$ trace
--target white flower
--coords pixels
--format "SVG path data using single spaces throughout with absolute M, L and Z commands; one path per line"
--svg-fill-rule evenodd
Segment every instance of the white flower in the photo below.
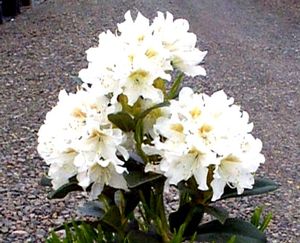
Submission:
M 212 182 L 213 194 L 212 200 L 217 200 L 223 193 L 224 188 L 226 184 L 237 189 L 239 194 L 242 193 L 244 188 L 252 188 L 254 181 L 253 174 L 257 169 L 260 163 L 264 163 L 264 158 L 261 152 L 261 142 L 257 139 L 255 140 L 250 133 L 252 129 L 253 125 L 248 123 L 249 115 L 245 112 L 241 112 L 239 106 L 233 105 L 233 99 L 228 99 L 226 95 L 223 91 L 216 92 L 211 96 L 195 93 L 189 88 L 183 88 L 180 93 L 178 101 L 172 100 L 170 106 L 165 108 L 165 116 L 158 118 L 154 125 L 152 145 L 144 145 L 144 151 L 148 154 L 157 154 L 162 157 L 159 166 L 150 164 L 146 166 L 146 170 L 164 174 L 167 178 L 170 184 L 178 184 L 178 182 L 194 177 L 200 190 L 208 190 L 207 180 L 208 170 L 215 168 Z
M 170 51 L 171 57 L 172 65 L 182 71 L 186 74 L 190 76 L 202 75 L 205 76 L 206 74 L 205 69 L 198 65 L 203 59 L 208 52 L 203 52 L 196 48 L 195 47 L 197 39 L 196 35 L 194 33 L 188 32 L 189 28 L 189 24 L 187 20 L 183 19 L 176 19 L 174 22 L 173 15 L 167 11 L 165 19 L 164 13 L 158 12 L 158 16 L 154 20 L 152 26 L 154 33 L 153 35 L 158 39 L 160 39 L 166 49 Z
M 86 88 L 86 90 L 81 89 L 75 94 L 68 94 L 64 91 L 61 91 L 58 104 L 47 114 L 45 123 L 41 128 L 39 132 L 38 144 L 38 151 L 41 156 L 50 166 L 49 175 L 52 179 L 52 184 L 55 189 L 68 182 L 68 179 L 76 175 L 80 185 L 85 189 L 93 182 L 91 196 L 93 199 L 100 194 L 104 186 L 107 185 L 122 189 L 128 189 L 122 174 L 126 169 L 121 166 L 125 163 L 119 158 L 128 159 L 128 151 L 121 145 L 124 141 L 125 137 L 120 129 L 114 128 L 108 119 L 108 114 L 117 112 L 120 108 L 119 104 L 112 105 L 107 97 L 102 94 L 98 94 L 96 90 Z
M 109 32 L 100 35 L 99 47 L 87 50 L 89 64 L 88 68 L 80 71 L 79 76 L 83 81 L 83 82 L 91 84 L 102 93 L 107 94 L 113 94 L 113 100 L 116 100 L 118 95 L 125 94 L 128 98 L 129 104 L 132 105 L 141 97 L 151 99 L 156 103 L 163 101 L 163 95 L 161 91 L 153 86 L 154 82 L 158 77 L 166 80 L 170 80 L 171 76 L 164 71 L 171 69 L 171 65 L 165 59 L 168 54 L 158 42 L 153 39 L 136 45 L 135 43 L 125 43 L 121 38 L 116 36 Z M 111 42 L 107 41 L 111 38 Z
M 47 113 L 45 124 L 42 125 L 38 133 L 38 151 L 41 156 L 50 167 L 49 174 L 52 178 L 52 182 L 55 189 L 68 182 L 68 179 L 76 174 L 76 168 L 73 163 L 74 159 L 78 155 L 77 146 L 77 142 L 80 137 L 85 124 L 86 111 L 83 108 L 82 103 L 85 98 L 85 92 L 79 91 L 76 95 L 72 94 L 68 95 L 64 90 L 59 93 L 59 102 L 51 111 Z
M 147 38 L 152 35 L 152 30 L 150 27 L 150 21 L 139 12 L 138 12 L 137 16 L 135 20 L 132 19 L 131 13 L 132 12 L 128 11 L 125 14 L 125 21 L 123 22 L 118 24 L 118 30 L 121 34 L 120 33 L 120 38 L 125 42 L 129 44 L 129 45 L 141 43 L 142 42 Z
M 227 185 L 233 188 L 237 188 L 237 193 L 242 194 L 245 189 L 252 189 L 254 182 L 254 178 L 253 174 L 258 168 L 261 163 L 264 163 L 265 159 L 263 155 L 260 152 L 262 148 L 262 144 L 260 140 L 252 137 L 254 136 L 247 134 L 240 145 L 240 149 L 232 153 L 222 156 L 220 162 L 216 167 L 214 173 L 214 178 L 211 184 L 213 190 L 213 194 L 212 201 L 219 199 L 222 195 L 224 191 L 224 187 Z
M 188 21 L 180 19 L 173 21 L 173 16 L 168 12 L 165 20 L 163 13 L 158 12 L 158 16 L 152 24 L 140 12 L 134 20 L 129 11 L 125 14 L 125 22 L 118 24 L 118 29 L 115 34 L 109 31 L 99 34 L 99 46 L 95 48 L 90 48 L 87 52 L 87 58 L 89 63 L 88 68 L 84 69 L 79 72 L 79 76 L 84 83 L 91 84 L 103 94 L 108 94 L 113 97 L 112 102 L 116 102 L 119 95 L 123 94 L 127 96 L 129 105 L 133 105 L 140 97 L 152 100 L 153 103 L 159 103 L 163 101 L 163 94 L 160 89 L 154 87 L 155 80 L 159 78 L 168 81 L 171 79 L 170 72 L 173 71 L 173 67 L 177 68 L 189 75 L 194 76 L 200 74 L 205 76 L 205 71 L 199 64 L 207 53 L 195 48 L 196 40 L 195 34 L 188 32 Z
M 160 117 L 164 117 L 168 114 L 165 113 L 166 110 L 161 108 L 156 108 L 149 112 L 145 118 L 143 120 L 143 125 L 144 133 L 146 133 L 152 135 L 152 137 L 154 137 L 153 130 L 153 126 L 158 118 Z M 141 112 L 146 111 L 146 110 L 151 108 L 155 105 L 156 105 L 152 100 L 148 99 L 144 99 L 140 101 L 141 105 Z
M 163 101 L 163 95 L 162 91 L 158 89 L 153 86 L 155 79 L 160 78 L 169 78 L 169 75 L 166 74 L 162 68 L 158 66 L 155 62 L 151 62 L 146 56 L 140 53 L 131 53 L 132 59 L 130 60 L 120 68 L 120 75 L 119 79 L 124 81 L 122 85 L 123 93 L 128 97 L 128 101 L 129 105 L 133 105 L 138 99 L 141 96 L 146 99 L 151 99 L 155 103 L 159 103 Z
M 124 165 L 124 162 L 118 158 L 118 154 L 123 156 L 127 160 L 129 156 L 127 150 L 122 145 L 124 138 L 121 130 L 112 128 L 112 126 L 108 124 L 99 126 L 90 125 L 87 129 L 85 136 L 83 136 L 80 154 L 75 159 L 74 163 L 78 169 L 79 173 L 77 177 L 80 186 L 87 188 L 92 183 L 96 182 L 92 189 L 91 197 L 95 198 L 96 194 L 93 192 L 97 191 L 102 190 L 104 185 L 111 185 L 107 183 L 116 177 L 116 172 L 120 177 L 126 169 L 120 166 Z M 94 174 L 95 170 L 105 174 L 100 182 L 101 177 Z M 117 187 L 123 189 L 127 188 L 126 183 L 121 186 L 123 187 Z M 115 172 L 111 171 L 114 167 Z M 101 186 L 101 190 L 97 186 Z
M 115 92 L 118 93 L 122 92 L 120 82 L 122 81 L 118 79 L 119 72 L 117 67 L 121 66 L 124 62 L 124 58 L 125 47 L 124 43 L 120 41 L 120 39 L 109 31 L 99 34 L 99 46 L 95 48 L 90 48 L 87 52 L 87 59 L 89 62 L 88 69 L 83 69 L 79 72 L 79 76 L 84 83 L 92 84 L 96 88 L 102 93 L 107 94 Z

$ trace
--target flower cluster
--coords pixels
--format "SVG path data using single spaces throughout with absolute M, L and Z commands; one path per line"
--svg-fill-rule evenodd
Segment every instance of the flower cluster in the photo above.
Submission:
M 121 166 L 125 163 L 117 157 L 117 153 L 121 154 L 124 158 L 128 158 L 128 154 L 122 145 L 125 138 L 123 133 L 120 129 L 114 128 L 106 116 L 119 110 L 119 106 L 110 104 L 108 98 L 103 95 L 95 95 L 89 90 L 80 89 L 76 94 L 67 94 L 64 90 L 60 92 L 58 104 L 47 114 L 45 124 L 41 126 L 38 135 L 38 152 L 50 166 L 49 175 L 52 179 L 53 188 L 56 189 L 68 182 L 69 178 L 76 176 L 80 186 L 87 188 L 92 182 L 91 197 L 94 198 L 100 194 L 104 186 L 108 184 L 113 187 L 127 189 L 126 183 L 122 174 L 126 169 Z
M 225 93 L 222 91 L 217 92 L 210 96 L 194 93 L 192 89 L 186 87 L 181 90 L 179 96 L 179 100 L 172 100 L 169 107 L 163 108 L 166 115 L 158 118 L 153 128 L 154 137 L 151 145 L 144 145 L 145 152 L 149 154 L 159 154 L 162 158 L 159 164 L 148 164 L 145 170 L 164 174 L 167 178 L 170 184 L 177 185 L 180 181 L 189 179 L 194 176 L 200 190 L 206 191 L 210 188 L 207 182 L 211 182 L 211 186 L 213 191 L 212 201 L 220 198 L 226 185 L 237 189 L 239 194 L 243 193 L 244 188 L 251 188 L 254 183 L 253 173 L 257 170 L 259 164 L 264 162 L 264 156 L 260 153 L 262 146 L 260 139 L 256 139 L 248 132 L 251 132 L 253 125 L 248 123 L 248 113 L 240 111 L 239 106 L 233 104 L 233 99 L 228 99 Z M 213 171 L 213 178 L 208 178 L 208 173 L 210 166 Z
M 228 99 L 223 91 L 216 92 L 211 96 L 195 93 L 189 88 L 182 88 L 177 101 L 167 94 L 164 83 L 171 81 L 171 72 L 176 70 L 189 76 L 206 75 L 205 70 L 199 65 L 206 54 L 195 47 L 197 39 L 195 34 L 189 32 L 189 23 L 183 19 L 174 20 L 171 14 L 158 12 L 152 23 L 140 13 L 134 21 L 130 12 L 126 12 L 124 23 L 119 23 L 116 32 L 107 31 L 100 34 L 98 47 L 87 50 L 88 67 L 80 71 L 79 76 L 84 82 L 75 94 L 67 94 L 65 90 L 60 92 L 58 104 L 49 112 L 38 134 L 38 152 L 50 166 L 49 173 L 54 188 L 56 189 L 68 182 L 71 178 L 76 178 L 80 186 L 85 189 L 91 186 L 91 197 L 96 199 L 106 185 L 120 189 L 128 189 L 123 173 L 129 173 L 126 166 L 130 150 L 136 146 L 140 148 L 138 152 L 142 156 L 155 157 L 156 161 L 151 161 L 145 165 L 145 172 L 153 172 L 163 174 L 169 183 L 176 185 L 180 182 L 194 177 L 201 191 L 212 190 L 212 201 L 220 198 L 226 185 L 236 189 L 240 195 L 245 188 L 252 188 L 254 181 L 253 174 L 264 160 L 261 150 L 262 142 L 251 135 L 252 125 L 248 123 L 248 114 L 232 103 L 234 99 Z M 152 110 L 142 118 L 142 138 L 137 141 L 135 132 L 140 114 L 148 109 Z M 122 123 L 130 122 L 126 129 L 111 120 L 108 115 L 122 113 L 125 119 Z M 169 99 L 170 105 L 163 108 L 151 109 L 156 105 Z
M 123 94 L 127 96 L 129 105 L 134 104 L 140 96 L 146 99 L 150 99 L 154 102 L 158 103 L 163 101 L 163 94 L 161 90 L 155 87 L 154 82 L 158 79 L 170 81 L 171 77 L 170 72 L 175 68 L 182 71 L 188 75 L 194 76 L 200 74 L 205 76 L 205 71 L 202 67 L 198 65 L 203 59 L 206 54 L 195 47 L 196 43 L 196 35 L 192 33 L 188 32 L 189 26 L 188 21 L 181 19 L 173 20 L 173 16 L 168 12 L 165 19 L 163 14 L 159 12 L 152 24 L 142 14 L 138 13 L 137 18 L 133 20 L 129 11 L 125 15 L 125 22 L 118 24 L 118 28 L 115 35 L 110 31 L 99 34 L 99 47 L 89 49 L 87 52 L 87 58 L 89 62 L 88 68 L 80 71 L 79 76 L 85 83 L 92 84 L 99 87 L 100 90 L 108 94 L 112 94 L 115 101 L 118 95 Z

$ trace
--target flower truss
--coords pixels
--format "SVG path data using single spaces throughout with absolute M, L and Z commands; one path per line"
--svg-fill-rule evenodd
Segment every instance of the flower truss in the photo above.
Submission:
M 133 20 L 129 11 L 125 15 L 125 22 L 118 24 L 118 28 L 114 34 L 110 31 L 99 34 L 99 47 L 88 49 L 87 54 L 89 64 L 88 68 L 80 71 L 79 76 L 85 83 L 92 84 L 96 84 L 99 88 L 107 93 L 111 93 L 116 97 L 120 94 L 127 95 L 129 105 L 134 104 L 140 96 L 146 99 L 150 99 L 157 103 L 164 101 L 162 91 L 154 86 L 155 80 L 162 79 L 169 81 L 171 80 L 170 72 L 175 68 L 182 71 L 188 75 L 194 76 L 199 75 L 206 75 L 205 71 L 199 64 L 203 59 L 206 54 L 195 47 L 196 43 L 196 35 L 192 33 L 188 32 L 189 26 L 186 20 L 180 19 L 173 21 L 173 16 L 167 12 L 166 20 L 160 11 L 152 24 L 142 14 L 138 14 L 136 20 Z
M 88 191 L 92 200 L 104 200 L 101 204 L 89 205 L 87 211 L 98 213 L 100 228 L 110 229 L 111 235 L 103 235 L 104 242 L 142 242 L 135 237 L 153 237 L 153 226 L 155 238 L 162 242 L 182 242 L 197 233 L 198 240 L 207 240 L 198 226 L 205 211 L 213 215 L 229 230 L 236 227 L 244 227 L 242 223 L 230 219 L 226 222 L 227 216 L 219 210 L 208 205 L 214 201 L 241 195 L 252 195 L 273 190 L 277 187 L 269 182 L 254 180 L 254 175 L 260 164 L 264 163 L 265 159 L 261 153 L 262 142 L 251 135 L 253 124 L 249 122 L 249 115 L 237 105 L 221 90 L 210 95 L 195 92 L 189 87 L 180 88 L 184 75 L 192 77 L 199 75 L 205 76 L 206 72 L 201 64 L 207 52 L 196 48 L 197 36 L 189 30 L 189 22 L 183 19 L 174 19 L 171 13 L 158 12 L 152 23 L 139 12 L 134 20 L 129 11 L 125 14 L 125 21 L 118 24 L 116 30 L 103 32 L 99 36 L 99 45 L 87 51 L 88 68 L 79 71 L 79 78 L 83 81 L 75 93 L 67 93 L 64 89 L 60 92 L 58 102 L 48 113 L 45 120 L 38 133 L 38 152 L 49 166 L 48 176 L 55 191 L 51 194 L 51 198 L 61 198 L 74 189 Z M 180 208 L 166 219 L 163 203 L 163 188 L 167 188 L 170 184 L 178 187 L 180 195 Z M 133 210 L 142 205 L 143 222 L 132 221 Z M 241 231 L 251 237 L 264 241 L 264 236 L 251 226 L 253 230 Z M 130 227 L 139 224 L 137 234 L 133 233 Z M 207 229 L 214 229 L 220 226 L 213 222 Z
M 113 128 L 112 124 L 108 121 L 107 115 L 114 112 L 118 109 L 117 105 L 111 105 L 106 97 L 102 95 L 95 95 L 87 90 L 80 90 L 75 94 L 67 94 L 64 90 L 60 92 L 58 104 L 47 114 L 45 123 L 40 129 L 38 134 L 39 138 L 38 152 L 50 166 L 49 175 L 52 179 L 53 187 L 56 189 L 68 182 L 68 179 L 76 175 L 80 186 L 86 188 L 93 182 L 91 197 L 94 198 L 100 194 L 104 185 L 110 185 L 117 188 L 127 189 L 126 182 L 122 175 L 126 169 L 121 166 L 125 163 L 119 159 L 116 155 L 118 151 L 124 158 L 128 158 L 128 153 L 122 146 L 125 137 L 122 131 L 117 128 Z
M 233 104 L 233 99 L 228 99 L 226 95 L 223 91 L 216 92 L 211 96 L 194 93 L 192 89 L 186 87 L 182 89 L 179 95 L 179 100 L 172 100 L 170 106 L 164 108 L 166 116 L 159 117 L 154 125 L 153 129 L 155 134 L 151 146 L 146 144 L 143 148 L 151 154 L 159 154 L 162 158 L 159 164 L 155 161 L 155 165 L 148 164 L 146 170 L 157 172 L 164 174 L 168 179 L 170 184 L 177 184 L 183 180 L 187 180 L 193 176 L 197 182 L 199 190 L 209 190 L 209 185 L 207 184 L 209 167 L 213 168 L 213 177 L 209 179 L 213 192 L 212 201 L 219 199 L 223 193 L 224 188 L 226 184 L 233 188 L 237 188 L 239 194 L 243 193 L 244 188 L 252 188 L 254 181 L 253 173 L 257 170 L 259 164 L 264 162 L 264 156 L 260 153 L 262 146 L 260 139 L 255 139 L 250 133 L 253 126 L 248 123 L 248 113 L 240 111 L 239 107 Z

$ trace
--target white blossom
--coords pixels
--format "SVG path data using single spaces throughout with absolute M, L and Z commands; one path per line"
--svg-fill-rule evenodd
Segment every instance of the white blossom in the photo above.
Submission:
M 104 32 L 99 35 L 99 45 L 87 51 L 88 68 L 83 69 L 78 73 L 83 82 L 96 86 L 100 93 L 113 95 L 112 103 L 117 101 L 117 97 L 121 94 L 127 95 L 128 99 L 129 105 L 133 105 L 140 97 L 152 100 L 153 103 L 159 103 L 163 101 L 163 95 L 162 91 L 154 86 L 155 79 L 161 79 L 167 81 L 171 80 L 170 72 L 175 68 L 179 69 L 189 75 L 194 76 L 200 74 L 205 76 L 205 71 L 202 67 L 198 65 L 203 59 L 207 52 L 202 52 L 195 47 L 196 42 L 196 38 L 195 34 L 188 32 L 188 21 L 180 19 L 173 21 L 173 16 L 168 12 L 166 20 L 162 13 L 158 12 L 158 17 L 156 17 L 152 23 L 140 13 L 138 13 L 136 19 L 132 18 L 130 11 L 125 13 L 125 21 L 118 24 L 117 32 L 113 33 L 110 31 Z
M 75 94 L 68 94 L 64 91 L 60 92 L 58 104 L 46 115 L 45 124 L 41 126 L 38 135 L 38 151 L 42 158 L 50 165 L 49 172 L 54 189 L 55 189 L 68 182 L 68 179 L 76 175 L 79 185 L 85 189 L 93 182 L 91 196 L 93 199 L 100 194 L 104 186 L 107 185 L 123 189 L 128 189 L 122 174 L 127 170 L 123 166 L 124 160 L 128 159 L 128 151 L 121 145 L 124 141 L 125 137 L 120 129 L 114 128 L 108 119 L 108 114 L 115 113 L 120 109 L 119 105 L 112 105 L 106 96 L 98 93 L 92 89 L 85 90 L 81 89 Z
M 159 154 L 162 158 L 159 164 L 150 164 L 146 166 L 146 170 L 164 174 L 167 178 L 169 183 L 177 185 L 180 181 L 189 179 L 194 176 L 200 190 L 208 190 L 207 180 L 208 170 L 214 168 L 212 181 L 213 195 L 212 200 L 217 200 L 221 196 L 226 185 L 237 189 L 240 195 L 244 188 L 252 188 L 254 181 L 253 174 L 257 169 L 260 163 L 264 163 L 264 158 L 261 152 L 261 142 L 250 134 L 253 125 L 248 123 L 249 115 L 245 112 L 241 112 L 239 106 L 233 105 L 233 99 L 228 99 L 226 95 L 223 91 L 219 91 L 210 96 L 203 94 L 194 93 L 190 88 L 183 88 L 179 95 L 179 100 L 172 100 L 170 106 L 165 108 L 165 116 L 159 117 L 154 125 L 154 133 L 152 145 L 144 145 L 144 151 L 148 154 Z
M 165 48 L 170 51 L 171 55 L 171 59 L 172 65 L 182 71 L 186 74 L 190 76 L 202 75 L 205 76 L 206 72 L 204 68 L 198 65 L 203 59 L 207 53 L 206 51 L 201 51 L 195 47 L 197 39 L 196 35 L 194 33 L 188 32 L 189 28 L 189 24 L 187 20 L 183 19 L 178 19 L 174 20 L 172 13 L 167 12 L 165 18 L 163 12 L 158 12 L 157 16 L 154 20 L 152 25 L 154 32 L 154 36 L 158 39 L 160 39 Z

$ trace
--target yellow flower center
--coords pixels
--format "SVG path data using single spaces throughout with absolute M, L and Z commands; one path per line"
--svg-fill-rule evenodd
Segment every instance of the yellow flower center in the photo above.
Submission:
M 181 125 L 183 124 L 178 124 L 180 123 L 176 124 L 172 124 L 171 126 L 171 129 L 177 132 L 182 133 L 184 129 L 185 128 Z
M 189 112 L 193 119 L 194 119 L 198 118 L 201 114 L 201 110 L 197 107 L 194 108 L 194 109 Z
M 212 131 L 213 128 L 211 128 L 213 127 L 207 124 L 202 125 L 199 129 L 198 129 L 201 136 L 204 136 L 211 131 Z
M 148 49 L 145 53 L 145 55 L 149 58 L 151 58 L 157 56 L 158 53 L 154 50 L 152 49 Z
M 137 84 L 141 83 L 144 80 L 148 77 L 149 73 L 143 70 L 138 70 L 133 72 L 132 72 L 129 77 L 129 79 L 133 81 Z
M 78 108 L 77 108 L 73 111 L 72 115 L 76 118 L 81 119 L 85 119 L 86 117 L 86 113 L 81 110 Z

